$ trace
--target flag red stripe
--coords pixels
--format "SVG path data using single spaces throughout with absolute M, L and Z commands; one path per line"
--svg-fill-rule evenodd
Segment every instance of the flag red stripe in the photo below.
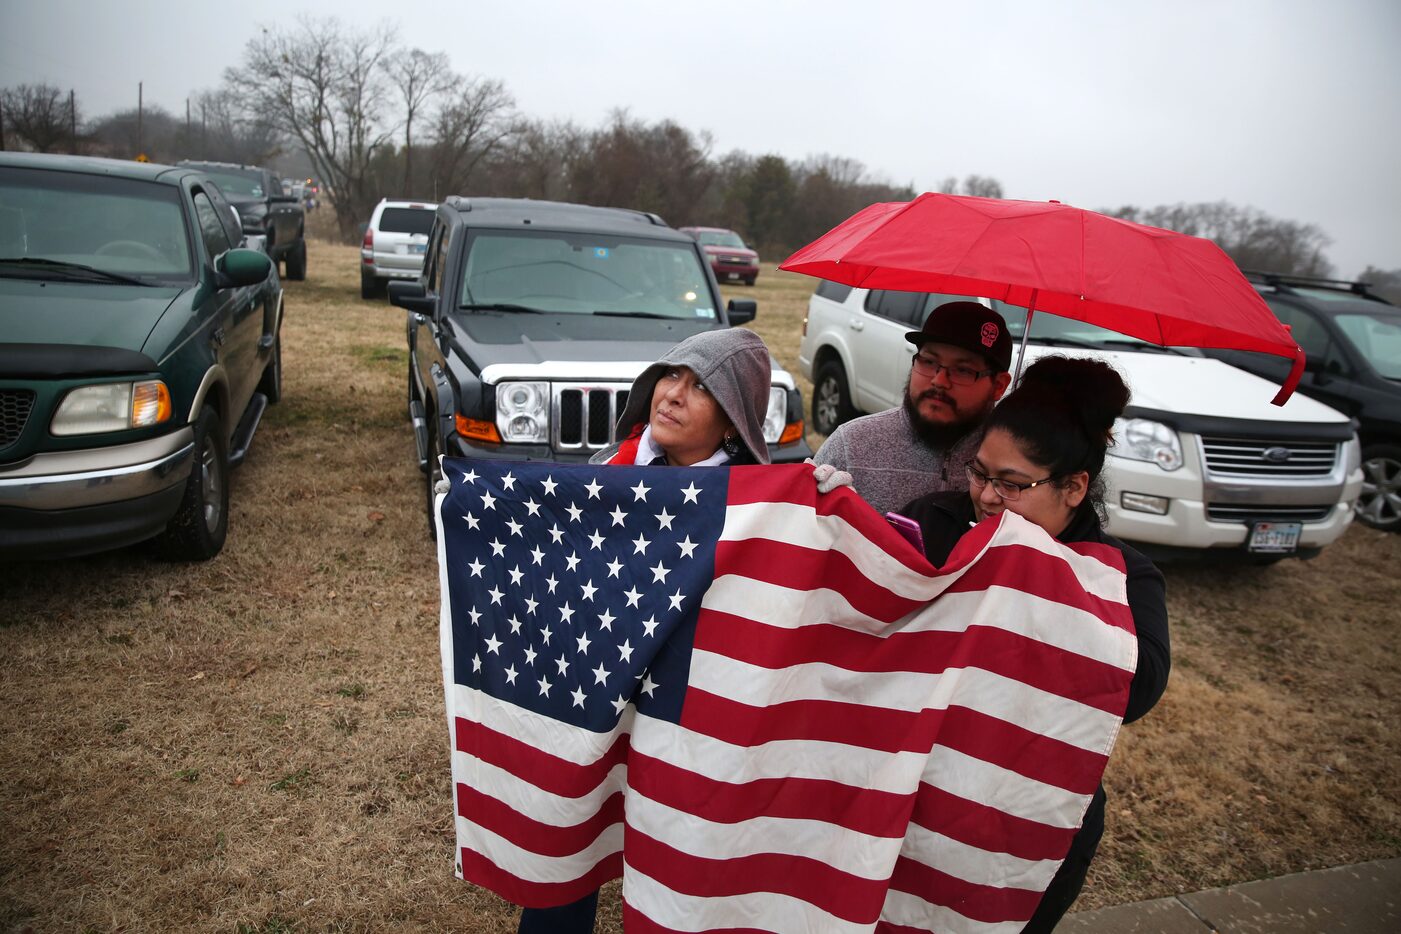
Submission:
M 701 608 L 694 642 L 696 649 L 724 655 L 755 666 L 775 670 L 803 664 L 830 664 L 850 671 L 939 673 L 949 667 L 973 666 L 1051 693 L 1064 692 L 1069 684 L 1076 688 L 1074 700 L 1120 716 L 1126 703 L 1122 671 L 1114 666 L 996 627 L 972 626 L 965 633 L 944 631 L 895 632 L 885 637 L 828 624 L 814 624 L 791 631 L 725 612 Z
M 946 710 L 899 711 L 824 700 L 796 700 L 754 707 L 693 687 L 686 696 L 680 725 L 736 745 L 752 746 L 774 741 L 795 740 L 836 743 L 889 752 L 928 750 L 932 743 L 1082 795 L 1093 790 L 1106 760 L 1101 756 L 957 705 Z M 1084 787 L 1092 774 L 1096 782 Z
M 720 898 L 758 892 L 772 892 L 800 899 L 844 920 L 856 923 L 874 922 L 879 916 L 887 891 L 886 880 L 868 880 L 836 869 L 821 860 L 785 854 L 759 854 L 717 859 L 695 856 L 650 837 L 629 825 L 625 831 L 628 862 L 647 867 L 647 875 L 674 892 L 699 897 Z
M 557 857 L 570 856 L 587 848 L 609 827 L 623 820 L 623 793 L 617 791 L 603 802 L 599 811 L 580 823 L 570 826 L 558 826 L 537 821 L 519 812 L 497 799 L 463 783 L 458 783 L 456 787 L 458 814 L 523 849 L 546 856 Z
M 620 852 L 611 854 L 599 862 L 586 874 L 576 879 L 559 883 L 543 883 L 524 880 L 496 866 L 480 853 L 465 847 L 459 851 L 464 879 L 486 888 L 508 900 L 524 907 L 543 908 L 566 905 L 596 891 L 605 883 L 622 875 L 623 857 Z
M 980 592 L 992 587 L 1004 588 L 1014 583 L 1017 590 L 1098 616 L 1106 623 L 1133 633 L 1134 629 L 1131 612 L 1126 604 L 1100 598 L 1084 590 L 1067 569 L 1064 560 L 1028 546 L 1013 544 L 992 549 L 950 586 L 948 592 Z
M 831 550 L 805 547 L 766 539 L 747 539 L 739 541 L 719 541 L 716 546 L 715 575 L 734 574 L 802 592 L 825 589 L 841 594 L 856 611 L 884 622 L 892 622 L 926 605 L 929 601 L 904 598 L 867 578 L 845 554 Z
M 897 861 L 889 884 L 892 889 L 909 893 L 930 902 L 947 906 L 968 918 L 988 923 L 1008 921 L 1024 921 L 1030 918 L 1042 896 L 1042 891 L 998 887 L 968 882 L 934 868 L 901 856 Z
M 634 751 L 629 761 L 629 787 L 652 800 L 715 823 L 731 824 L 757 817 L 816 820 L 873 836 L 903 838 L 914 803 L 914 794 L 899 794 L 850 786 L 834 781 L 793 777 L 758 779 L 743 783 L 720 782 Z
M 551 793 L 565 797 L 578 798 L 595 789 L 605 778 L 611 769 L 627 757 L 630 737 L 626 734 L 620 735 L 600 759 L 587 765 L 581 765 L 547 753 L 536 747 L 458 715 L 455 720 L 456 750 L 475 756 Z
M 973 847 L 995 852 L 1004 852 L 1024 860 L 1063 859 L 1076 829 L 1056 827 L 1016 816 L 986 805 L 966 799 L 927 783 L 920 783 L 911 820 L 919 826 Z

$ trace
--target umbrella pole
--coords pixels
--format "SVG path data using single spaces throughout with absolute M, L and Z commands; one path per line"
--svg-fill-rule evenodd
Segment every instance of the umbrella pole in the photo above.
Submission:
M 1035 303 L 1039 290 L 1034 289 L 1028 305 L 1016 368 L 1011 385 L 1012 390 L 1018 386 L 1023 367 Z

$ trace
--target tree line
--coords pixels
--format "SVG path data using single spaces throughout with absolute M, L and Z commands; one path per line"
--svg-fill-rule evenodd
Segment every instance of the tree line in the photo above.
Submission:
M 73 94 L 48 85 L 21 85 L 0 91 L 0 148 L 87 153 L 165 162 L 192 159 L 286 166 L 292 174 L 318 177 L 346 242 L 354 242 L 381 196 L 436 201 L 450 194 L 537 198 L 641 209 L 657 213 L 672 224 L 732 227 L 768 257 L 784 256 L 872 202 L 911 199 L 916 189 L 882 180 L 856 160 L 828 153 L 795 160 L 774 154 L 713 153 L 713 138 L 667 119 L 648 123 L 617 110 L 598 128 L 522 114 L 502 81 L 454 72 L 446 53 L 403 47 L 392 28 L 357 29 L 337 21 L 302 18 L 293 25 L 266 28 L 245 45 L 240 63 L 227 69 L 221 86 L 192 95 L 182 116 L 151 105 L 84 121 Z M 1224 202 L 1105 209 L 1106 214 L 1213 239 L 1242 267 L 1325 277 L 1334 270 L 1325 253 L 1332 240 L 1317 226 Z M 1004 198 L 1003 186 L 993 177 L 944 178 L 936 187 L 943 192 Z M 1401 273 L 1369 267 L 1368 271 L 1391 284 Z

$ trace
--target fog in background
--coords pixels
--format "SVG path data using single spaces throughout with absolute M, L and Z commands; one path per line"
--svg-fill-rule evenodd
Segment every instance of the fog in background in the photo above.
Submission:
M 1355 276 L 1366 266 L 1401 268 L 1401 131 L 1395 114 L 1401 95 L 1401 4 L 1388 0 L 1113 3 L 763 2 L 739 6 L 626 2 L 423 2 L 407 5 L 253 0 L 215 7 L 155 0 L 138 3 L 0 0 L 0 87 L 43 82 L 76 92 L 84 119 L 134 107 L 140 81 L 147 101 L 183 117 L 186 97 L 217 87 L 263 25 L 290 28 L 299 16 L 338 17 L 350 27 L 396 29 L 402 46 L 447 53 L 454 71 L 502 81 L 523 114 L 599 126 L 619 107 L 644 122 L 668 119 L 713 137 L 713 156 L 735 149 L 798 160 L 820 153 L 851 157 L 891 184 L 932 191 L 945 177 L 977 174 L 997 178 L 1009 198 L 1057 200 L 1092 208 L 1225 200 L 1322 228 L 1334 241 L 1326 251 L 1341 276 Z

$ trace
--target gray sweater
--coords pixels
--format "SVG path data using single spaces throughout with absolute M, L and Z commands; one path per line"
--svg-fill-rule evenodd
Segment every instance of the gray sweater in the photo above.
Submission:
M 946 451 L 927 447 L 915 434 L 903 406 L 860 417 L 839 426 L 820 447 L 814 458 L 816 464 L 829 464 L 852 474 L 854 490 L 880 513 L 894 512 L 917 498 L 936 492 L 969 489 L 965 467 L 971 462 L 981 441 L 981 432 L 975 429 Z

